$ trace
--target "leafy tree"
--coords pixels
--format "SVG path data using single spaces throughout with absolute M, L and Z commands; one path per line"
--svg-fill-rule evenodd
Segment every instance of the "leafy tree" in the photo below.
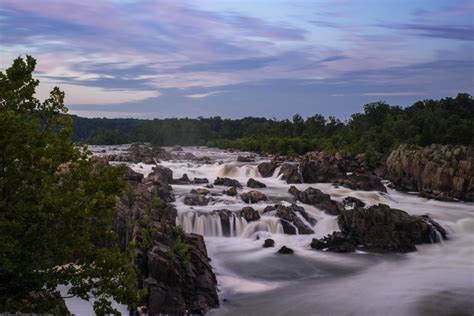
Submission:
M 89 300 L 95 298 L 94 307 L 97 314 L 114 313 L 110 302 L 112 298 L 119 302 L 132 305 L 138 298 L 134 290 L 135 276 L 129 255 L 120 252 L 116 244 L 116 236 L 110 229 L 117 196 L 124 186 L 121 178 L 123 170 L 94 161 L 86 148 L 80 149 L 75 147 L 71 140 L 71 120 L 64 105 L 64 94 L 56 86 L 51 92 L 49 98 L 42 102 L 35 98 L 35 90 L 39 82 L 32 77 L 36 62 L 33 57 L 15 59 L 13 65 L 0 74 L 0 303 L 0 312 L 27 312 L 44 313 L 54 311 L 55 300 L 58 296 L 57 286 L 61 284 L 70 284 L 69 294 Z

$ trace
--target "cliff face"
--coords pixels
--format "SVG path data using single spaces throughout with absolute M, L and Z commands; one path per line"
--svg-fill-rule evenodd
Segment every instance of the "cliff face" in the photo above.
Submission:
M 170 204 L 165 203 L 174 199 L 169 185 L 172 175 L 171 170 L 158 166 L 153 173 L 146 178 L 127 167 L 125 174 L 125 179 L 128 184 L 128 188 L 119 200 L 117 205 L 118 211 L 113 225 L 119 236 L 120 248 L 125 249 L 130 242 L 135 243 L 135 269 L 137 273 L 137 289 L 147 289 L 148 294 L 142 304 L 147 307 L 148 314 L 184 314 L 188 312 L 199 314 L 207 312 L 211 308 L 218 307 L 217 282 L 208 258 L 205 244 L 201 235 L 187 234 L 176 226 L 176 209 Z
M 447 200 L 456 199 L 468 201 L 474 201 L 474 148 L 466 146 L 438 145 L 432 145 L 424 148 L 413 146 L 402 145 L 391 153 L 386 162 L 387 169 L 386 178 L 390 180 L 394 184 L 396 189 L 410 191 L 419 191 L 422 196 L 443 200 Z

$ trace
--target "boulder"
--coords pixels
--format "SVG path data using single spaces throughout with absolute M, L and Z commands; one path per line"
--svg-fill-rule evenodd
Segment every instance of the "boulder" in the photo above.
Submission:
M 273 239 L 267 238 L 269 239 L 265 239 L 263 246 L 263 248 L 275 247 L 274 246 L 275 243 Z
M 187 175 L 188 174 L 183 174 L 181 178 L 172 180 L 172 184 L 184 185 L 192 183 Z
M 344 210 L 338 218 L 338 223 L 342 233 L 349 237 L 357 244 L 368 250 L 390 252 L 408 252 L 417 250 L 415 244 L 434 243 L 447 238 L 445 230 L 428 216 L 412 216 L 401 210 L 393 209 L 383 203 L 366 209 L 362 208 L 357 208 L 353 210 Z
M 251 204 L 260 202 L 261 201 L 265 201 L 267 200 L 267 196 L 261 192 L 259 191 L 252 190 L 252 191 L 241 193 L 240 198 L 246 203 L 251 203 Z
M 422 148 L 422 147 L 402 145 L 393 151 L 387 159 L 386 163 L 387 169 L 386 176 L 394 185 L 396 189 L 406 191 L 417 191 L 421 193 L 426 197 L 444 200 L 455 200 L 474 201 L 474 149 L 470 146 L 434 145 Z
M 154 167 L 152 171 L 149 175 L 149 177 L 157 177 L 162 181 L 168 184 L 172 183 L 173 179 L 173 173 L 171 169 L 164 167 L 160 165 L 158 165 Z
M 238 181 L 234 179 L 223 177 L 217 177 L 215 181 L 214 180 L 214 185 L 218 185 L 229 186 L 238 188 L 242 188 L 242 186 L 239 181 Z
M 259 164 L 257 168 L 262 177 L 271 177 L 273 174 L 278 165 L 274 162 L 263 162 Z
M 359 199 L 351 196 L 344 198 L 343 203 L 345 207 L 356 208 L 360 208 L 365 206 L 365 203 Z
M 313 234 L 314 230 L 304 223 L 301 219 L 296 213 L 298 212 L 307 222 L 316 224 L 316 220 L 307 214 L 302 207 L 293 204 L 289 207 L 282 205 L 278 205 L 276 209 L 276 216 L 280 218 L 284 233 L 292 235 L 297 234 Z
M 256 159 L 252 156 L 243 156 L 239 155 L 237 158 L 237 162 L 252 162 Z
M 252 178 L 250 178 L 247 183 L 247 187 L 252 188 L 265 188 L 266 186 L 265 184 Z
M 295 186 L 290 186 L 289 193 L 295 196 L 296 199 L 306 204 L 313 205 L 318 208 L 324 211 L 330 215 L 339 215 L 342 210 L 344 210 L 344 207 L 342 203 L 335 201 L 331 199 L 329 194 L 324 193 L 318 189 L 310 187 L 303 191 L 299 191 Z
M 280 167 L 279 176 L 281 176 L 281 179 L 286 181 L 288 183 L 303 183 L 303 181 L 299 166 L 298 164 L 292 163 L 283 163 Z
M 320 239 L 313 239 L 310 245 L 312 249 L 321 250 L 325 250 L 333 252 L 338 252 L 342 253 L 355 251 L 357 244 L 353 240 L 349 238 L 344 234 L 340 232 L 335 232 L 325 237 Z
M 249 206 L 242 208 L 242 210 L 240 212 L 240 216 L 242 216 L 248 222 L 259 220 L 260 218 L 259 212 Z
M 276 210 L 276 207 L 272 205 L 268 205 L 264 208 L 263 213 L 264 214 L 268 212 L 271 212 Z
M 224 194 L 231 196 L 236 196 L 238 193 L 236 188 L 235 187 L 231 187 L 228 189 L 223 191 Z
M 200 194 L 196 194 L 190 193 L 192 194 L 186 194 L 183 201 L 185 205 L 194 206 L 203 206 L 208 205 L 209 201 L 209 197 L 208 199 L 205 195 Z
M 227 237 L 230 236 L 230 218 L 232 213 L 230 210 L 226 209 L 220 209 L 222 210 L 217 210 L 216 212 L 219 216 L 220 217 L 223 234 L 223 235 Z
M 195 184 L 208 184 L 209 182 L 210 181 L 206 178 L 201 178 L 195 177 L 192 182 Z
M 278 251 L 277 253 L 282 254 L 292 254 L 295 252 L 292 249 L 285 246 L 282 246 Z
M 202 195 L 206 195 L 210 193 L 210 191 L 204 188 L 196 188 L 198 189 L 193 189 L 189 192 L 192 194 Z
M 300 165 L 300 169 L 302 180 L 301 182 L 308 183 L 331 182 L 335 179 L 345 177 L 346 171 L 337 165 L 332 163 L 326 159 L 315 160 L 303 160 Z
M 136 172 L 130 168 L 131 167 L 126 166 L 124 172 L 124 180 L 134 182 L 142 182 L 144 178 L 143 174 Z
M 335 183 L 353 190 L 372 191 L 387 192 L 386 188 L 378 177 L 370 174 L 360 174 L 352 174 L 344 178 L 336 179 Z

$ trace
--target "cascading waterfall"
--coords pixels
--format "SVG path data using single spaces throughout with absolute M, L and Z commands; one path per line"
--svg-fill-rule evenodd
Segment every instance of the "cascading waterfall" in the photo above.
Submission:
M 227 237 L 243 237 L 248 238 L 258 232 L 268 232 L 274 234 L 283 234 L 283 227 L 278 218 L 265 216 L 261 217 L 260 220 L 249 222 L 243 217 L 237 214 L 233 213 L 229 215 L 229 235 L 225 234 L 221 217 L 216 213 L 200 213 L 191 211 L 180 213 L 177 218 L 177 225 L 181 226 L 185 232 L 200 234 L 204 236 Z

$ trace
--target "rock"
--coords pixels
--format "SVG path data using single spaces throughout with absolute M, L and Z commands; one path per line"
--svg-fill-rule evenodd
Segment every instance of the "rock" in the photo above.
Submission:
M 365 206 L 365 203 L 359 199 L 351 196 L 344 198 L 343 202 L 344 206 L 345 206 L 353 208 L 360 208 Z
M 204 186 L 209 189 L 215 188 L 214 187 L 214 185 L 212 184 L 208 184 Z
M 248 222 L 255 221 L 260 219 L 260 215 L 259 214 L 256 210 L 249 206 L 242 208 L 242 210 L 240 212 L 240 216 L 242 216 Z
M 223 191 L 224 194 L 231 196 L 236 196 L 238 193 L 236 188 L 235 187 L 231 187 L 228 189 Z
M 178 152 L 182 152 L 183 150 L 184 149 L 180 146 L 177 145 L 175 146 L 170 150 L 173 151 Z
M 257 168 L 262 177 L 271 177 L 273 174 L 278 165 L 274 162 L 263 162 L 259 164 Z
M 373 175 L 367 174 L 352 174 L 344 178 L 338 179 L 334 182 L 339 185 L 341 185 L 350 189 L 355 190 L 372 191 L 387 192 L 385 187 L 379 178 Z
M 440 225 L 427 216 L 412 216 L 401 210 L 395 209 L 391 209 L 388 205 L 380 204 L 367 209 L 359 208 L 343 211 L 338 218 L 338 223 L 342 233 L 351 238 L 356 244 L 361 245 L 367 250 L 393 252 L 408 252 L 416 250 L 416 244 L 439 242 L 438 236 L 441 235 L 441 238 L 446 238 L 446 232 Z
M 292 249 L 285 246 L 282 246 L 278 251 L 279 254 L 292 254 L 295 252 Z
M 267 200 L 267 196 L 261 192 L 252 190 L 253 191 L 246 192 L 241 194 L 240 196 L 242 200 L 246 203 L 251 203 L 251 204 L 260 202 L 261 201 L 265 201 Z
M 206 189 L 202 188 L 196 188 L 198 189 L 193 189 L 189 192 L 192 194 L 202 195 L 206 195 L 210 193 L 210 191 Z
M 238 188 L 242 188 L 242 186 L 237 180 L 229 178 L 223 177 L 217 177 L 215 181 L 214 180 L 214 185 L 218 185 L 229 186 Z
M 276 207 L 272 205 L 268 205 L 264 208 L 263 213 L 264 214 L 268 212 L 271 212 L 276 210 Z
M 339 215 L 342 210 L 344 210 L 344 207 L 342 203 L 332 200 L 329 195 L 324 193 L 318 189 L 310 187 L 303 191 L 299 191 L 295 186 L 290 186 L 289 193 L 295 196 L 295 198 L 303 203 L 313 205 L 318 208 L 324 211 L 330 215 Z
M 145 186 L 149 188 L 149 191 L 155 196 L 159 197 L 162 201 L 167 202 L 171 202 L 175 201 L 174 195 L 172 193 L 172 188 L 169 184 L 172 180 L 172 171 L 169 169 L 161 166 L 157 166 L 148 177 L 144 178 L 143 182 L 144 182 Z
M 273 239 L 267 238 L 269 239 L 265 239 L 263 246 L 263 248 L 275 247 L 274 246 L 275 243 Z
M 195 184 L 208 184 L 209 182 L 210 181 L 206 178 L 201 178 L 195 177 L 192 182 Z
M 313 239 L 310 245 L 312 249 L 321 250 L 325 250 L 333 252 L 337 252 L 342 253 L 355 251 L 357 244 L 352 240 L 346 237 L 343 233 L 339 232 L 335 232 L 325 237 L 320 239 Z
M 173 179 L 173 173 L 171 169 L 164 167 L 160 165 L 158 165 L 154 167 L 152 172 L 150 173 L 149 177 L 157 177 L 161 180 L 168 184 L 172 183 Z
M 230 210 L 226 209 L 220 209 L 222 210 L 217 210 L 216 212 L 219 216 L 220 217 L 223 234 L 224 236 L 229 237 L 230 235 L 230 218 L 232 213 Z
M 254 178 L 250 178 L 247 183 L 247 187 L 252 188 L 264 188 L 267 186 L 263 183 L 258 181 L 253 179 Z
M 183 174 L 181 178 L 177 179 L 173 179 L 172 184 L 184 185 L 188 184 L 192 183 L 191 182 L 188 176 L 186 175 L 188 174 Z
M 303 160 L 300 165 L 300 169 L 302 180 L 301 182 L 308 183 L 331 182 L 335 179 L 345 177 L 346 171 L 337 165 L 330 162 L 329 158 L 323 155 L 319 160 Z
M 124 172 L 124 180 L 134 182 L 142 182 L 144 178 L 143 174 L 141 174 L 132 170 L 130 167 L 126 166 Z
M 278 205 L 276 209 L 276 216 L 280 218 L 284 233 L 292 235 L 297 234 L 313 234 L 314 230 L 304 223 L 298 216 L 295 212 L 299 212 L 305 219 L 307 222 L 309 220 L 315 224 L 316 224 L 316 220 L 308 215 L 303 208 L 293 204 L 289 207 L 282 205 Z
M 422 147 L 402 145 L 391 153 L 386 162 L 387 169 L 386 176 L 394 185 L 396 189 L 407 191 L 417 191 L 421 193 L 426 197 L 444 200 L 453 200 L 457 199 L 467 201 L 474 201 L 474 148 L 470 146 L 434 145 L 422 148 Z
M 205 195 L 199 194 L 186 194 L 184 198 L 184 203 L 185 205 L 194 206 L 198 205 L 199 206 L 203 206 L 208 205 L 209 201 L 209 197 L 208 199 Z
M 239 155 L 237 158 L 237 162 L 252 162 L 256 159 L 254 157 L 250 156 L 243 156 Z
M 281 175 L 281 179 L 286 181 L 288 183 L 303 183 L 303 181 L 298 164 L 290 163 L 283 163 L 280 168 L 279 175 Z

